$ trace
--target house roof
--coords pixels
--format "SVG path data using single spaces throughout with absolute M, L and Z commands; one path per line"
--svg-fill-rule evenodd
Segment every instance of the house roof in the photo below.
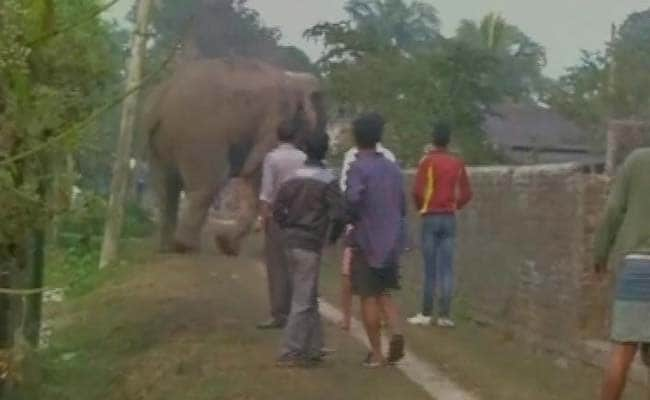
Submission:
M 590 147 L 587 133 L 574 123 L 555 111 L 530 104 L 520 104 L 506 103 L 495 107 L 492 113 L 487 117 L 483 127 L 491 142 L 501 147 L 527 149 L 563 150 L 576 151 L 589 151 Z

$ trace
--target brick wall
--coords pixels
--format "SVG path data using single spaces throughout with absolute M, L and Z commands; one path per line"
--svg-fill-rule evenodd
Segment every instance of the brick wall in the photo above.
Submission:
M 607 142 L 607 155 L 606 168 L 609 174 L 615 174 L 618 167 L 633 150 L 637 148 L 650 146 L 650 123 L 646 122 L 632 121 L 611 121 L 608 127 Z
M 546 166 L 473 168 L 470 173 L 475 195 L 474 202 L 459 215 L 459 237 L 457 253 L 457 281 L 459 298 L 474 319 L 493 324 L 513 335 L 534 345 L 565 353 L 574 353 L 584 337 L 602 337 L 608 302 L 592 279 L 592 249 L 593 235 L 600 218 L 607 189 L 607 180 L 600 176 L 585 174 L 575 165 L 562 164 Z M 407 285 L 415 285 L 421 279 L 419 273 L 406 272 Z M 419 223 L 411 223 L 412 236 L 418 235 Z M 418 217 L 412 214 L 411 221 L 417 221 Z

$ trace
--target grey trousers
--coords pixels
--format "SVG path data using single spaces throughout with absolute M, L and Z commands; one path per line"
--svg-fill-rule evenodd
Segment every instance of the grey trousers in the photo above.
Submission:
M 293 289 L 291 312 L 284 333 L 284 341 L 281 354 L 282 357 L 319 357 L 323 345 L 323 333 L 318 303 L 318 291 L 321 256 L 315 252 L 299 249 L 288 249 L 287 254 Z
M 291 304 L 291 284 L 287 262 L 287 254 L 282 231 L 275 221 L 271 219 L 266 226 L 265 237 L 265 254 L 270 301 L 270 309 L 272 318 L 278 322 L 285 323 L 289 315 Z

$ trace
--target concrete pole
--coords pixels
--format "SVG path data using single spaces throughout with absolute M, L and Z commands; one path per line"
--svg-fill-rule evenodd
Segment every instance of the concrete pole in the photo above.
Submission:
M 113 262 L 117 258 L 118 245 L 122 230 L 125 200 L 128 188 L 130 170 L 129 165 L 136 118 L 138 95 L 138 91 L 132 93 L 124 100 L 121 119 L 120 132 L 113 172 L 110 197 L 107 214 L 99 267 L 103 268 Z M 137 5 L 136 26 L 131 39 L 131 56 L 128 62 L 127 73 L 126 91 L 131 91 L 141 82 L 144 62 L 146 54 L 147 33 L 153 0 L 139 0 Z

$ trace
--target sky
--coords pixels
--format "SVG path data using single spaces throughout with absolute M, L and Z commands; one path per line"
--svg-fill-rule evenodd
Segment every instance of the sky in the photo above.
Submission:
M 574 65 L 579 61 L 581 49 L 592 50 L 601 50 L 610 36 L 611 23 L 621 24 L 629 13 L 650 8 L 650 0 L 438 0 L 429 0 L 438 9 L 444 35 L 452 35 L 462 19 L 478 20 L 489 12 L 501 13 L 509 23 L 517 26 L 547 49 L 548 65 L 545 71 L 550 77 L 557 77 L 568 67 Z M 337 21 L 346 17 L 342 7 L 346 0 L 249 0 L 249 5 L 258 11 L 267 25 L 280 27 L 283 33 L 283 42 L 302 48 L 313 59 L 317 59 L 323 48 L 316 43 L 305 41 L 302 37 L 302 32 L 320 21 Z M 113 16 L 121 17 L 125 14 L 134 0 L 122 0 L 111 12 Z

